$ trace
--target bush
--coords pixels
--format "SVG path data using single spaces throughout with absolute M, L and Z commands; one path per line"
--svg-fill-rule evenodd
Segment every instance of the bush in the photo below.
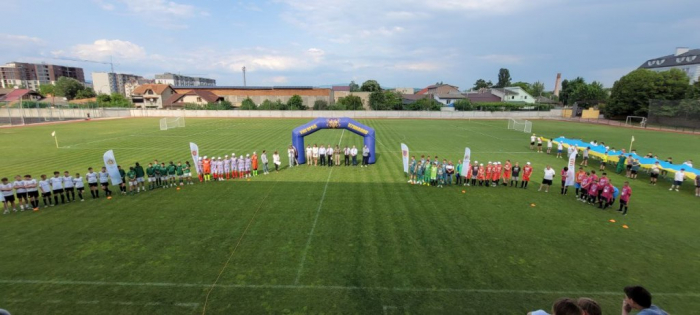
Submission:
M 257 108 L 257 107 L 253 100 L 249 98 L 246 98 L 242 103 L 242 104 L 240 107 L 241 110 L 256 110 Z
M 314 102 L 313 109 L 316 110 L 327 110 L 329 106 L 328 107 L 328 102 L 324 100 L 317 100 Z
M 473 108 L 472 104 L 469 100 L 465 99 L 461 100 L 459 100 L 454 103 L 453 104 L 454 107 L 456 111 L 469 111 L 473 110 Z

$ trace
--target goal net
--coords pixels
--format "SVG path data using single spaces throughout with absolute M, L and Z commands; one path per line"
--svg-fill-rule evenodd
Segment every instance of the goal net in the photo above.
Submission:
M 642 128 L 646 127 L 647 122 L 647 118 L 646 117 L 638 116 L 627 116 L 625 125 L 627 126 L 643 127 Z
M 175 118 L 162 118 L 160 121 L 160 130 L 166 130 L 175 128 L 180 127 L 185 127 L 185 118 L 183 117 L 179 117 Z
M 508 129 L 511 130 L 522 131 L 520 132 L 530 133 L 532 130 L 532 122 L 528 120 L 524 120 L 510 119 L 508 122 Z

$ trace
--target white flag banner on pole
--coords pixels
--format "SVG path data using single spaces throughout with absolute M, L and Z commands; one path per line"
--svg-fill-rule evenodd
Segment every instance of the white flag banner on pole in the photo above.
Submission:
M 197 144 L 190 142 L 190 152 L 194 163 L 193 165 L 197 173 L 197 175 L 199 175 L 201 171 L 199 168 L 198 159 L 199 161 L 199 152 Z
M 577 152 L 572 152 L 569 157 L 567 176 L 566 183 L 565 181 L 565 186 L 573 186 L 575 183 L 575 176 L 576 158 Z
M 55 136 L 55 132 L 54 130 L 51 134 L 52 138 L 53 137 Z
M 401 147 L 403 164 L 403 168 L 405 173 L 408 173 L 409 169 L 409 149 L 406 144 L 401 143 Z
M 104 153 L 103 158 L 105 165 L 107 171 L 111 179 L 112 185 L 118 185 L 122 183 L 121 179 L 121 175 L 119 173 L 118 166 L 114 154 L 113 150 L 109 150 Z
M 463 168 L 468 170 L 471 160 L 470 148 L 468 147 L 465 148 L 463 163 Z

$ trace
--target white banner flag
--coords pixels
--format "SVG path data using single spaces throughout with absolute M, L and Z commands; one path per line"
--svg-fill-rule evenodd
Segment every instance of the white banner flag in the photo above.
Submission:
M 471 160 L 470 148 L 468 147 L 465 148 L 463 163 L 463 170 L 468 170 L 470 166 Z
M 576 158 L 577 152 L 572 152 L 570 155 L 568 165 L 567 178 L 565 184 L 567 186 L 573 186 L 575 183 L 575 176 Z
M 112 149 L 104 153 L 103 158 L 105 165 L 107 171 L 111 179 L 112 185 L 118 185 L 123 182 L 121 180 L 121 176 L 119 173 L 118 166 Z
M 198 176 L 201 172 L 201 170 L 199 168 L 198 159 L 199 161 L 199 152 L 197 144 L 190 142 L 190 152 L 194 163 L 193 166 L 195 169 Z
M 403 164 L 403 168 L 405 173 L 408 173 L 409 169 L 409 149 L 406 144 L 401 143 L 401 147 Z

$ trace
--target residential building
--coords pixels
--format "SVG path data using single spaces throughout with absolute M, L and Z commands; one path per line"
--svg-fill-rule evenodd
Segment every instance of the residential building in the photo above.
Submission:
M 146 84 L 139 86 L 133 90 L 131 98 L 132 102 L 136 108 L 151 108 L 160 109 L 164 108 L 165 100 L 169 99 L 174 94 L 176 94 L 175 90 L 170 86 L 165 84 Z
M 208 91 L 218 96 L 222 96 L 225 101 L 231 102 L 234 107 L 240 107 L 242 103 L 246 98 L 250 98 L 256 105 L 260 105 L 264 100 L 269 100 L 274 102 L 278 100 L 285 103 L 294 95 L 298 95 L 302 98 L 304 106 L 313 107 L 316 100 L 323 100 L 331 104 L 331 89 L 327 88 L 315 88 L 308 86 L 228 86 L 202 87 L 183 87 L 177 86 L 172 88 L 179 94 L 186 94 L 193 90 Z
M 671 69 L 678 69 L 686 73 L 690 80 L 690 84 L 693 84 L 699 80 L 700 76 L 700 49 L 692 49 L 681 47 L 676 49 L 674 54 L 664 56 L 648 60 L 639 67 L 641 69 L 646 69 L 657 72 L 667 71 Z
M 431 96 L 432 95 L 424 94 L 402 94 L 402 104 L 406 105 L 414 103 L 419 100 L 421 99 L 430 98 Z
M 404 88 L 395 88 L 394 91 L 400 94 L 414 94 L 415 92 L 414 88 L 402 87 Z
M 28 89 L 14 89 L 0 98 L 0 102 L 4 102 L 11 103 L 22 100 L 23 101 L 37 101 L 43 98 L 39 93 Z
M 176 87 L 206 86 L 216 86 L 216 80 L 207 78 L 195 77 L 170 73 L 165 72 L 167 73 L 155 75 L 155 84 L 167 84 Z
M 146 84 L 155 84 L 155 80 L 149 79 L 140 78 L 138 79 L 130 79 L 128 82 L 124 83 L 124 95 L 126 98 L 130 98 L 133 94 L 133 92 L 138 86 Z
M 185 104 L 195 104 L 201 106 L 203 106 L 209 103 L 217 103 L 223 101 L 224 97 L 215 94 L 209 91 L 203 90 L 195 89 L 190 91 L 183 94 L 174 94 L 164 101 L 164 108 L 183 108 Z
M 10 62 L 0 67 L 0 86 L 3 88 L 23 87 L 28 89 L 37 90 L 40 85 L 45 84 L 54 84 L 56 80 L 61 77 L 66 77 L 73 78 L 82 83 L 85 83 L 84 73 L 82 68 L 74 67 L 68 67 L 59 65 L 26 63 L 16 62 Z
M 537 100 L 523 89 L 517 86 L 512 87 L 483 89 L 462 94 L 472 102 L 501 102 L 521 103 L 534 104 Z
M 352 92 L 348 91 L 333 91 L 332 94 L 333 104 L 337 103 L 340 99 L 351 95 L 360 97 L 363 107 L 366 111 L 370 109 L 369 102 L 369 97 L 372 92 Z
M 445 94 L 461 94 L 458 87 L 447 84 L 439 84 L 435 85 L 431 85 L 423 89 L 416 93 L 420 95 L 425 94 L 432 94 L 430 95 L 440 94 L 444 95 Z
M 118 93 L 126 96 L 125 86 L 128 82 L 132 81 L 137 81 L 144 78 L 140 76 L 129 74 L 114 73 L 98 72 L 92 72 L 92 80 L 93 88 L 96 94 L 109 94 Z

